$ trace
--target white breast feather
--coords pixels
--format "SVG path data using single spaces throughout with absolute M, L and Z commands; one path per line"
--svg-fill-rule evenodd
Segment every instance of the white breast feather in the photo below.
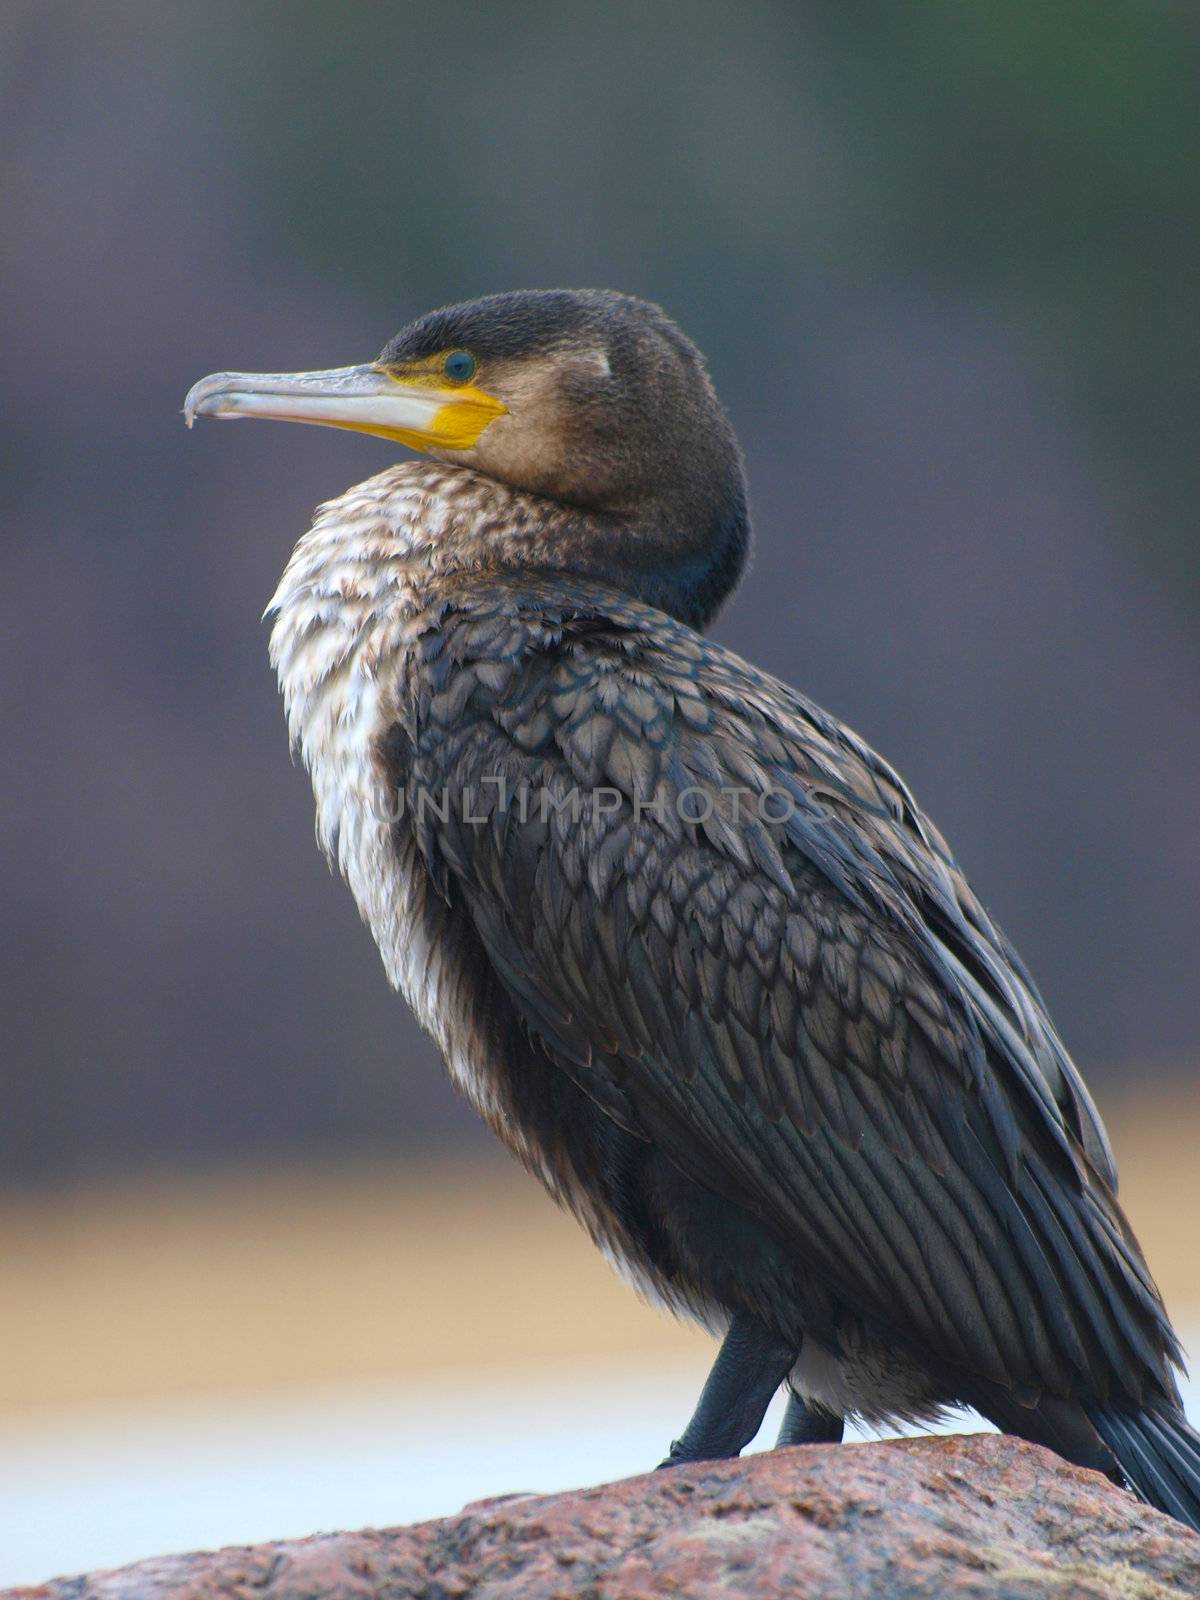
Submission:
M 454 980 L 429 930 L 426 906 L 431 887 L 412 850 L 405 858 L 393 845 L 381 775 L 372 750 L 406 665 L 408 624 L 413 616 L 421 567 L 412 559 L 435 549 L 453 509 L 436 495 L 436 474 L 424 463 L 408 463 L 385 471 L 319 508 L 312 528 L 298 542 L 266 612 L 274 617 L 269 650 L 284 700 L 290 736 L 311 776 L 316 804 L 316 834 L 323 852 L 339 869 L 377 943 L 388 976 L 442 1052 L 454 1080 L 481 1113 L 493 1121 L 500 1109 L 462 1031 L 452 1028 L 448 991 Z

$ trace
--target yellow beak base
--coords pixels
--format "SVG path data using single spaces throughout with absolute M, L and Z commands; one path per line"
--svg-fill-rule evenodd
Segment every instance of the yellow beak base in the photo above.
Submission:
M 409 382 L 374 364 L 321 371 L 286 374 L 218 373 L 202 379 L 189 392 L 184 405 L 185 421 L 190 428 L 196 416 L 257 417 L 347 428 L 392 439 L 418 451 L 442 450 L 459 451 L 471 449 L 489 424 L 508 409 L 502 402 L 473 384 L 452 387 L 428 381 L 422 373 Z

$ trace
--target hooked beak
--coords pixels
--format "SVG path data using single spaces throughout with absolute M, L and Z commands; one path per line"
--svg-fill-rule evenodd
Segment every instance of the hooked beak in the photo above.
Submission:
M 203 378 L 189 390 L 183 409 L 186 426 L 191 427 L 196 416 L 256 417 L 335 426 L 379 435 L 419 450 L 470 450 L 489 423 L 507 411 L 505 404 L 472 384 L 448 387 L 424 380 L 423 374 L 408 382 L 375 363 L 327 370 L 289 374 L 218 373 Z

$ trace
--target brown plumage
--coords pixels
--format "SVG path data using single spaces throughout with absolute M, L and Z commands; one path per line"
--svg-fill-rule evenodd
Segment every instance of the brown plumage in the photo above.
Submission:
M 736 1452 L 753 1434 L 774 1388 L 791 1386 L 786 1440 L 840 1437 L 842 1416 L 922 1418 L 958 1403 L 1130 1484 L 1172 1514 L 1200 1526 L 1200 1443 L 1184 1421 L 1172 1372 L 1179 1347 L 1115 1194 L 1116 1174 L 1101 1122 L 1024 968 L 895 772 L 833 717 L 697 632 L 732 588 L 746 556 L 748 524 L 740 453 L 696 350 L 657 309 L 616 295 L 529 292 L 449 308 L 405 329 L 371 368 L 295 380 L 222 375 L 196 386 L 188 411 L 296 416 L 388 431 L 438 458 L 392 469 L 324 508 L 292 557 L 275 599 L 272 647 L 294 736 L 314 776 L 321 840 L 345 873 L 390 971 L 486 1121 L 643 1290 L 727 1336 L 704 1397 L 670 1459 Z M 339 403 L 320 416 L 321 378 Z

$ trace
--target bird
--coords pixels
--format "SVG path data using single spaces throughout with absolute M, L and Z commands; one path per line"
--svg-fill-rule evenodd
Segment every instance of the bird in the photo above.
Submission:
M 1181 1348 L 1118 1196 L 1114 1156 L 1099 1114 L 1025 967 L 898 774 L 848 726 L 705 634 L 747 565 L 751 525 L 743 454 L 700 351 L 659 306 L 612 290 L 517 290 L 448 306 L 413 320 L 367 364 L 293 374 L 214 373 L 190 389 L 184 417 L 271 418 L 360 430 L 407 446 L 414 454 L 321 506 L 290 557 L 266 615 L 291 740 L 312 777 L 318 839 L 374 935 L 388 976 L 437 1045 L 453 1082 L 498 1137 L 639 1291 L 722 1340 L 694 1413 L 661 1465 L 734 1457 L 755 1437 L 774 1393 L 787 1391 L 781 1446 L 839 1442 L 846 1422 L 927 1424 L 962 1406 L 1119 1484 L 1200 1530 L 1200 1438 L 1186 1421 L 1176 1380 Z

